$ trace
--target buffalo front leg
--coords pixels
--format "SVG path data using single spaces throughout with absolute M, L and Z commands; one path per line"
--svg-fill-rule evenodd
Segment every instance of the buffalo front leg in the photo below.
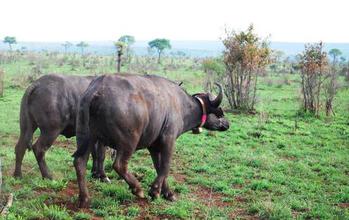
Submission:
M 161 192 L 163 194 L 165 198 L 170 200 L 174 200 L 175 198 L 173 194 L 170 190 L 168 185 L 166 179 L 169 173 L 172 154 L 174 146 L 175 140 L 168 137 L 168 138 L 162 140 L 162 141 L 158 148 L 159 150 L 159 155 L 152 154 L 153 162 L 155 158 L 155 160 L 154 165 L 157 171 L 157 176 L 153 183 L 152 182 L 151 188 L 149 193 L 152 198 L 154 199 L 159 197 Z
M 175 201 L 176 199 L 175 195 L 170 189 L 167 182 L 167 178 L 166 177 L 163 181 L 162 186 L 160 191 L 161 191 L 162 196 L 166 199 L 170 201 Z M 159 175 L 160 172 L 161 156 L 160 152 L 153 149 L 149 149 L 153 162 L 155 168 L 158 175 Z M 153 198 L 152 194 L 151 195 Z
M 128 161 L 130 158 L 133 152 L 120 150 L 117 154 L 116 158 L 115 158 L 113 166 L 116 172 L 126 181 L 130 188 L 133 194 L 140 198 L 144 198 L 144 193 L 139 182 L 128 170 Z

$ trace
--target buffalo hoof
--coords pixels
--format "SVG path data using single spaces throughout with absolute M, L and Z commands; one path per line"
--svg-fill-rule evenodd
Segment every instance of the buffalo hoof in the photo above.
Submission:
M 13 177 L 18 178 L 22 178 L 22 173 L 20 172 L 14 172 Z
M 90 203 L 89 205 L 89 199 L 87 198 L 80 198 L 79 200 L 78 207 L 81 208 L 89 208 Z
M 166 193 L 163 193 L 163 197 L 167 200 L 172 202 L 177 200 L 177 199 L 173 192 L 170 191 Z
M 152 199 L 153 200 L 159 199 L 160 197 L 160 193 L 159 192 L 151 191 L 150 190 L 149 195 Z
M 44 179 L 53 180 L 53 177 L 50 175 L 43 175 L 42 178 Z
M 134 189 L 133 188 L 132 193 L 139 198 L 144 199 L 145 198 L 144 193 L 142 189 Z
M 100 181 L 106 183 L 111 183 L 111 180 L 107 177 L 102 177 L 101 176 Z
M 97 179 L 101 178 L 100 177 L 100 175 L 96 172 L 91 172 L 91 174 L 92 178 Z

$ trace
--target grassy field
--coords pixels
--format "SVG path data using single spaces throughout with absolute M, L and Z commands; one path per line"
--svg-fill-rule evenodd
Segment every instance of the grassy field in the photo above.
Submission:
M 335 101 L 336 117 L 321 116 L 317 118 L 299 113 L 299 78 L 295 75 L 272 75 L 261 78 L 258 90 L 258 98 L 257 115 L 227 114 L 232 127 L 225 133 L 210 133 L 206 131 L 199 135 L 186 133 L 178 139 L 169 179 L 170 184 L 177 194 L 178 202 L 169 202 L 162 199 L 151 201 L 149 197 L 144 200 L 136 199 L 128 189 L 127 185 L 112 169 L 112 162 L 108 156 L 105 163 L 107 174 L 112 179 L 112 184 L 102 183 L 92 179 L 88 174 L 88 185 L 92 197 L 91 208 L 79 210 L 76 206 L 78 190 L 71 154 L 75 149 L 75 139 L 59 138 L 47 154 L 48 165 L 54 176 L 54 180 L 42 180 L 33 152 L 26 153 L 23 165 L 23 179 L 16 179 L 11 176 L 14 169 L 14 148 L 19 132 L 19 108 L 24 89 L 20 82 L 34 68 L 32 62 L 25 59 L 13 63 L 2 64 L 0 68 L 5 70 L 5 94 L 0 100 L 0 154 L 3 164 L 4 192 L 14 192 L 14 202 L 7 219 L 176 219 L 345 219 L 349 219 L 349 91 L 346 87 L 341 88 Z M 172 70 L 157 68 L 154 72 L 179 81 L 184 81 L 184 87 L 193 93 L 201 91 L 204 73 L 189 62 L 182 67 Z M 142 183 L 146 191 L 156 175 L 148 151 L 138 151 L 129 163 L 131 170 Z M 106 66 L 99 66 L 92 70 L 79 65 L 74 71 L 70 66 L 48 62 L 43 69 L 43 73 L 56 72 L 79 74 L 104 73 L 112 72 L 113 68 L 112 62 L 106 61 Z

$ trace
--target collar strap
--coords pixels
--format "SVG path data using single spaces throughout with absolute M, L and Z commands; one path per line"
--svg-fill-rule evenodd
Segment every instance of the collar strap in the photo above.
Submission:
M 202 109 L 203 113 L 201 118 L 201 122 L 198 128 L 204 127 L 203 126 L 205 123 L 207 119 L 207 115 L 205 106 L 204 102 L 200 97 L 196 96 L 193 96 L 200 102 Z

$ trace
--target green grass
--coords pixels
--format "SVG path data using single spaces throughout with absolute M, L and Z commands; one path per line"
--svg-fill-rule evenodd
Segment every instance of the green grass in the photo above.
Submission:
M 298 115 L 299 105 L 299 78 L 295 75 L 288 75 L 289 85 L 277 83 L 284 77 L 275 75 L 259 79 L 257 114 L 253 115 L 237 114 L 227 114 L 232 126 L 227 132 L 210 134 L 206 131 L 199 135 L 188 133 L 181 136 L 177 142 L 169 180 L 170 185 L 177 194 L 178 201 L 172 203 L 161 199 L 152 202 L 148 196 L 146 201 L 137 200 L 131 193 L 127 185 L 112 169 L 110 158 L 107 158 L 105 163 L 107 174 L 112 180 L 112 185 L 93 180 L 88 174 L 89 189 L 92 196 L 91 208 L 87 210 L 78 210 L 75 206 L 77 199 L 77 185 L 71 155 L 75 148 L 74 138 L 67 141 L 61 136 L 47 154 L 48 166 L 53 173 L 54 181 L 42 180 L 32 151 L 26 153 L 23 166 L 23 179 L 18 180 L 11 177 L 14 167 L 14 148 L 19 132 L 18 118 L 20 101 L 24 88 L 13 86 L 18 74 L 27 74 L 32 68 L 29 61 L 21 60 L 15 63 L 0 66 L 6 71 L 6 81 L 5 96 L 0 99 L 0 154 L 3 163 L 4 191 L 14 193 L 15 199 L 7 219 L 89 219 L 94 216 L 109 219 L 160 218 L 177 219 L 204 218 L 213 219 L 250 218 L 254 217 L 268 219 L 349 219 L 349 91 L 344 86 L 339 92 L 335 101 L 336 116 L 328 118 L 323 115 L 317 118 L 307 115 Z M 154 72 L 178 81 L 184 81 L 184 87 L 191 92 L 201 91 L 203 72 L 192 67 L 192 62 L 186 61 L 182 68 L 164 73 L 160 68 Z M 139 151 L 132 158 L 129 164 L 130 169 L 141 181 L 143 189 L 147 191 L 156 174 L 148 151 Z M 59 72 L 70 73 L 71 67 L 67 65 L 59 66 L 49 62 L 44 72 Z M 77 74 L 88 74 L 92 71 L 80 66 L 72 73 Z M 112 70 L 112 65 L 99 67 L 98 74 L 103 70 Z

